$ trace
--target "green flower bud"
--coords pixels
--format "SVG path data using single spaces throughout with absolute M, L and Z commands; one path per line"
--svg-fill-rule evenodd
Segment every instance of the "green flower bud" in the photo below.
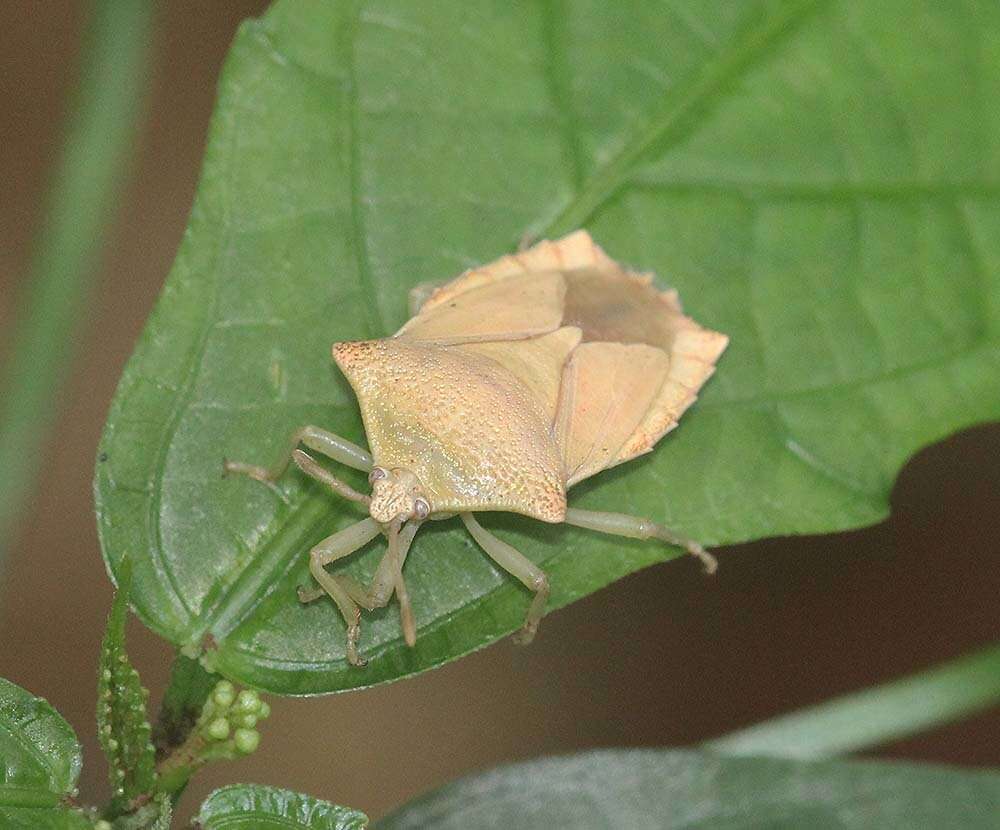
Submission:
M 230 727 L 228 720 L 222 717 L 218 717 L 209 722 L 204 731 L 204 736 L 214 741 L 221 741 L 225 740 L 229 737 Z
M 242 690 L 239 694 L 236 700 L 235 707 L 239 711 L 256 713 L 259 709 L 261 702 L 257 693 L 251 690 Z
M 215 704 L 223 708 L 231 706 L 236 696 L 234 685 L 228 681 L 223 680 L 216 684 L 212 697 Z
M 234 732 L 234 744 L 238 752 L 242 754 L 250 754 L 258 747 L 260 740 L 260 736 L 258 732 L 252 729 L 240 728 Z
M 247 713 L 249 714 L 240 716 L 234 719 L 234 723 L 240 727 L 251 728 L 255 727 L 258 719 L 256 715 Z

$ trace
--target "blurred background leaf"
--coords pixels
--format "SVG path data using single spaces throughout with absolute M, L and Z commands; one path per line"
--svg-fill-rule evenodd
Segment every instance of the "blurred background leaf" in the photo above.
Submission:
M 829 758 L 864 749 L 914 734 L 991 706 L 1000 698 L 1000 646 L 992 646 L 947 662 L 919 673 L 762 722 L 705 743 L 704 747 L 720 754 L 746 756 L 767 756 L 801 759 Z
M 58 408 L 58 393 L 72 359 L 75 341 L 81 334 L 78 324 L 86 306 L 104 234 L 114 211 L 115 197 L 121 187 L 134 136 L 140 99 L 145 90 L 154 5 L 150 3 L 121 3 L 116 0 L 94 0 L 79 75 L 65 129 L 64 145 L 52 181 L 42 228 L 36 241 L 33 260 L 21 291 L 7 358 L 0 379 L 0 568 L 25 501 L 34 487 L 44 440 Z
M 736 830 L 740 828 L 841 828 L 881 830 L 936 830 L 944 827 L 995 828 L 1000 808 L 1000 774 L 983 772 L 963 772 L 929 766 L 863 762 L 801 763 L 758 758 L 730 759 L 690 751 L 601 751 L 512 765 L 469 777 L 422 798 L 378 823 L 378 830 L 480 830 L 515 827 L 524 830 L 570 827 L 580 830 L 679 828 L 696 827 L 700 830 Z
M 652 456 L 596 478 L 574 495 L 576 505 L 644 514 L 711 544 L 859 526 L 883 518 L 896 471 L 916 448 L 1000 413 L 996 333 L 1000 263 L 995 95 L 1000 10 L 989 6 L 759 2 L 701 7 L 575 2 L 498 8 L 484 4 L 311 4 L 285 0 L 242 28 L 227 62 L 195 207 L 176 265 L 122 380 L 106 427 L 97 474 L 98 519 L 106 558 L 114 571 L 125 552 L 136 552 L 135 603 L 143 621 L 169 641 L 195 650 L 209 642 L 213 668 L 244 683 L 286 694 L 325 693 L 398 678 L 486 645 L 519 625 L 527 593 L 488 563 L 453 522 L 421 533 L 406 568 L 420 632 L 416 649 L 403 646 L 395 606 L 366 618 L 361 647 L 372 663 L 361 672 L 343 660 L 343 626 L 331 603 L 299 607 L 293 587 L 307 581 L 308 546 L 359 516 L 293 473 L 274 492 L 251 481 L 220 479 L 221 457 L 270 462 L 295 426 L 314 422 L 363 443 L 354 397 L 328 361 L 330 341 L 388 335 L 404 321 L 407 287 L 447 276 L 512 249 L 525 229 L 544 236 L 585 224 L 610 253 L 675 285 L 694 317 L 731 335 L 734 342 L 698 405 Z M 670 550 L 499 516 L 488 523 L 551 573 L 555 608 L 674 553 Z M 373 549 L 349 567 L 361 577 L 373 569 Z

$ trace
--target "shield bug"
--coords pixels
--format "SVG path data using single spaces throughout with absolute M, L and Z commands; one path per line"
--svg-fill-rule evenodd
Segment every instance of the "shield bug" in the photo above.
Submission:
M 519 639 L 530 642 L 543 614 L 550 584 L 537 564 L 483 528 L 473 515 L 480 511 L 509 511 L 551 523 L 566 523 L 606 533 L 682 546 L 714 570 L 714 560 L 697 544 L 646 518 L 567 507 L 567 490 L 584 479 L 647 452 L 673 427 L 710 375 L 729 338 L 702 327 L 683 314 L 675 291 L 657 292 L 650 274 L 631 273 L 607 256 L 583 230 L 554 242 L 547 241 L 467 272 L 433 290 L 418 286 L 411 294 L 411 318 L 392 338 L 333 344 L 333 358 L 356 392 L 371 453 L 317 426 L 303 426 L 292 435 L 286 454 L 271 468 L 226 461 L 226 470 L 273 483 L 291 462 L 341 496 L 366 506 L 369 517 L 321 541 L 310 552 L 310 569 L 318 587 L 298 590 L 303 603 L 329 595 L 348 623 L 346 658 L 355 665 L 365 665 L 358 652 L 361 610 L 384 606 L 396 594 L 406 643 L 415 643 L 416 628 L 401 569 L 412 541 L 422 522 L 458 516 L 485 553 L 534 593 Z M 347 576 L 328 573 L 326 566 L 356 551 L 382 533 L 388 538 L 388 548 L 368 589 Z M 360 493 L 336 478 L 299 445 L 369 474 L 371 495 Z

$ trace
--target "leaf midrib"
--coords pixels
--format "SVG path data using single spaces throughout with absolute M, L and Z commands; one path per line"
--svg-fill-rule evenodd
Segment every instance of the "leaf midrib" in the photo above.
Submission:
M 687 82 L 666 93 L 662 103 L 644 129 L 635 134 L 605 166 L 599 169 L 546 227 L 543 236 L 551 236 L 568 232 L 580 227 L 630 179 L 632 170 L 651 150 L 671 138 L 675 141 L 684 133 L 685 119 L 700 112 L 701 119 L 708 113 L 704 105 L 728 85 L 734 82 L 777 42 L 788 36 L 820 6 L 829 4 L 830 0 L 797 0 L 787 4 L 780 14 L 750 28 L 741 41 L 705 63 Z M 689 133 L 699 123 L 696 119 L 686 125 Z
M 954 362 L 974 356 L 977 352 L 984 352 L 1000 346 L 1000 338 L 991 333 L 983 333 L 954 350 L 921 361 L 917 361 L 868 375 L 857 380 L 833 381 L 816 386 L 779 392 L 767 392 L 763 394 L 703 401 L 697 405 L 703 410 L 773 404 L 824 396 L 832 392 L 851 392 L 914 375 Z
M 197 645 L 210 630 L 222 639 L 262 602 L 269 593 L 261 588 L 276 582 L 288 569 L 298 551 L 293 543 L 300 537 L 309 537 L 312 530 L 323 523 L 323 516 L 314 514 L 329 513 L 328 500 L 321 493 L 307 492 L 267 528 L 264 534 L 266 541 L 254 552 L 253 563 L 260 562 L 264 551 L 277 547 L 277 553 L 270 567 L 263 569 L 249 565 L 221 591 L 219 597 L 210 608 L 196 615 L 190 613 L 182 640 Z M 346 123 L 346 140 L 348 144 L 352 233 L 359 278 L 372 336 L 384 330 L 375 294 L 371 271 L 366 254 L 367 248 L 359 194 L 360 180 L 360 156 L 357 146 L 357 86 L 354 62 L 354 39 L 359 11 L 356 3 L 340 7 L 339 23 L 340 43 L 337 52 L 344 64 L 343 77 L 347 78 L 348 117 Z M 176 410 L 178 417 L 169 430 L 165 448 L 169 446 L 194 387 L 193 372 L 178 399 Z M 258 37 L 270 50 L 285 57 L 298 69 L 303 68 L 281 51 L 264 24 L 253 22 L 252 36 Z M 198 365 L 206 347 L 211 324 L 206 327 L 193 364 Z M 212 307 L 207 319 L 213 322 L 217 316 L 218 289 L 215 282 L 212 293 Z M 155 514 L 160 515 L 162 473 L 155 489 Z M 323 78 L 335 84 L 343 84 L 342 76 L 322 74 Z M 286 540 L 286 529 L 303 525 L 301 532 Z M 287 546 L 290 552 L 282 557 L 281 550 Z M 228 243 L 231 235 L 228 229 L 224 236 Z M 170 582 L 177 593 L 173 574 Z M 157 522 L 157 544 L 161 543 Z

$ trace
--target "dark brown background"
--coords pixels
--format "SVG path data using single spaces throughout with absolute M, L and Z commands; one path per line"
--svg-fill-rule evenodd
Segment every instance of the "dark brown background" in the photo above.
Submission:
M 275 700 L 261 749 L 249 759 L 212 768 L 198 778 L 184 801 L 189 811 L 210 788 L 238 779 L 283 785 L 381 814 L 406 799 L 467 772 L 504 761 L 595 746 L 689 744 L 759 719 L 921 668 L 997 639 L 1000 580 L 997 551 L 1000 486 L 1000 428 L 973 430 L 922 453 L 905 468 L 894 492 L 892 520 L 873 528 L 832 537 L 771 540 L 722 550 L 719 577 L 707 581 L 690 560 L 649 569 L 547 618 L 535 646 L 525 650 L 504 643 L 415 679 L 359 693 L 307 700 Z M 89 312 L 80 325 L 73 377 L 60 401 L 58 426 L 66 442 L 45 452 L 46 477 L 24 515 L 0 587 L 0 673 L 52 702 L 77 729 L 86 749 L 80 796 L 86 801 L 104 800 L 106 778 L 93 723 L 95 660 L 111 593 L 96 542 L 90 487 L 94 449 L 117 377 L 173 259 L 192 199 L 219 68 L 238 21 L 263 9 L 263 2 L 164 2 L 155 35 L 156 62 L 133 173 L 119 203 Z M 74 75 L 85 5 L 69 2 L 8 2 L 0 4 L 0 194 L 0 348 L 5 348 L 14 296 L 41 218 L 41 199 L 60 138 L 64 106 Z M 973 765 L 1000 765 L 1000 709 L 880 750 L 877 755 Z M 129 646 L 155 701 L 164 685 L 171 649 L 134 623 Z

